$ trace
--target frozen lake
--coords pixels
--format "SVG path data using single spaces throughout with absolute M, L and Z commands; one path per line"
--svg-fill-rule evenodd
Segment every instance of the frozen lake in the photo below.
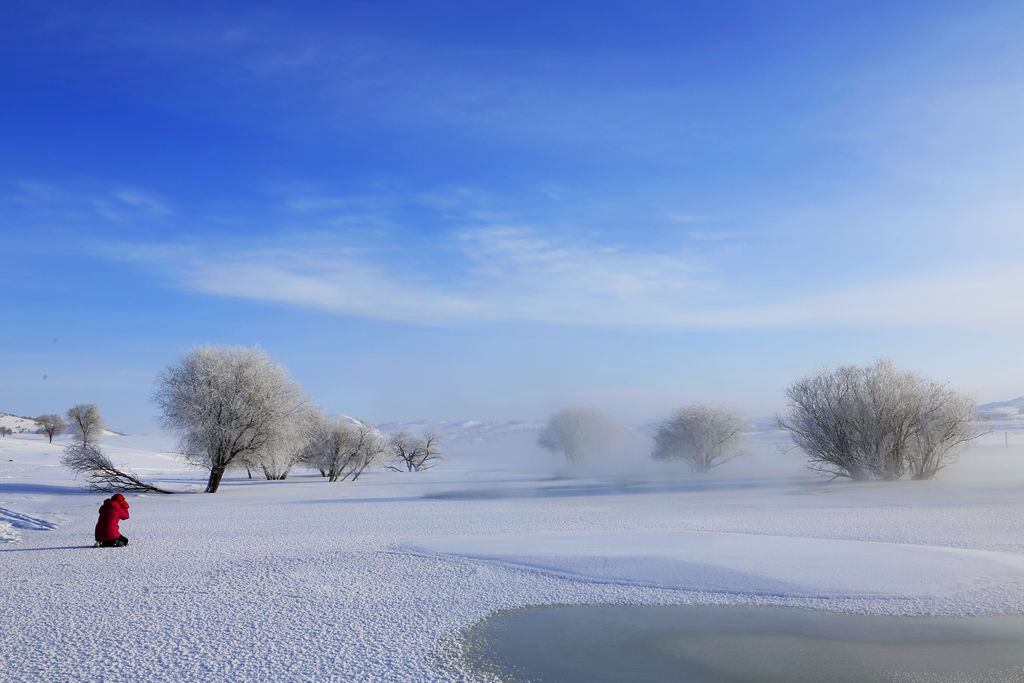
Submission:
M 806 681 L 1015 681 L 1024 680 L 1024 617 L 900 617 L 855 615 L 787 608 L 719 606 L 545 606 L 501 611 L 477 623 L 466 632 L 467 659 L 479 672 L 494 674 L 507 681 L 771 681 L 786 683 Z

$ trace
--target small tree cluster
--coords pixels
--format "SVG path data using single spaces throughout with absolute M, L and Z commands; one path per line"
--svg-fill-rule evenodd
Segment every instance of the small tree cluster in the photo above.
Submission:
M 54 414 L 44 414 L 34 419 L 39 424 L 38 433 L 45 434 L 48 436 L 49 443 L 52 443 L 54 437 L 64 432 L 67 426 L 63 419 L 58 415 Z
M 9 435 L 13 434 L 13 430 L 11 428 L 4 426 L 0 426 L 0 437 L 5 437 Z
M 678 410 L 658 425 L 654 438 L 655 443 L 652 455 L 657 460 L 686 462 L 694 472 L 706 472 L 740 455 L 738 444 L 744 425 L 737 416 L 729 412 L 702 405 L 693 405 Z
M 386 465 L 387 468 L 393 471 L 419 472 L 433 467 L 437 461 L 443 458 L 440 448 L 441 437 L 435 433 L 428 433 L 421 437 L 416 437 L 406 432 L 399 432 L 392 435 L 389 440 L 389 451 L 394 464 Z
M 580 463 L 585 457 L 596 452 L 606 452 L 622 439 L 623 429 L 617 422 L 610 417 L 596 411 L 585 409 L 564 409 L 551 416 L 545 426 L 539 433 L 537 442 L 539 446 L 554 453 L 562 453 L 570 464 Z
M 787 389 L 789 412 L 778 420 L 780 428 L 789 431 L 795 444 L 808 455 L 808 468 L 833 476 L 861 480 L 873 479 L 894 480 L 909 474 L 913 479 L 930 479 L 955 456 L 958 448 L 979 434 L 974 428 L 974 402 L 968 397 L 911 373 L 897 371 L 890 361 L 880 360 L 869 366 L 843 366 L 831 371 L 823 371 L 800 380 Z
M 142 481 L 134 472 L 116 467 L 105 453 L 94 444 L 86 442 L 82 443 L 74 442 L 65 448 L 61 463 L 65 467 L 79 474 L 85 475 L 89 487 L 94 490 L 107 492 L 126 491 L 152 492 L 169 494 L 171 492 Z
M 360 421 L 352 421 L 345 417 L 331 418 L 319 415 L 311 419 L 307 429 L 307 437 L 301 461 L 317 470 L 332 482 L 349 479 L 357 480 L 364 470 L 388 451 L 388 440 L 375 427 Z

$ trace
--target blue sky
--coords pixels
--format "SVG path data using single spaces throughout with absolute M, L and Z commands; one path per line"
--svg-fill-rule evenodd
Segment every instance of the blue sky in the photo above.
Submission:
M 0 410 L 30 414 L 61 411 L 73 402 L 97 402 L 115 429 L 147 430 L 156 417 L 150 399 L 154 374 L 197 343 L 259 345 L 283 362 L 324 409 L 374 419 L 539 418 L 560 405 L 590 405 L 640 420 L 695 399 L 727 404 L 754 416 L 779 410 L 786 383 L 819 367 L 884 357 L 989 400 L 1024 394 L 1024 40 L 1024 6 L 1015 2 L 615 3 L 360 3 L 282 4 L 24 3 L 8 9 L 0 43 L 4 63 L 0 179 L 0 292 Z

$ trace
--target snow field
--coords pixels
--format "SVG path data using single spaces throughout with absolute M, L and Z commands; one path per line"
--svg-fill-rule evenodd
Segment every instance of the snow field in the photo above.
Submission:
M 987 436 L 936 481 L 856 484 L 824 481 L 802 471 L 798 458 L 780 455 L 769 440 L 752 445 L 756 455 L 708 478 L 654 472 L 572 478 L 495 459 L 461 455 L 423 474 L 369 473 L 356 483 L 330 484 L 305 473 L 282 482 L 232 478 L 217 495 L 129 496 L 132 518 L 121 526 L 132 543 L 125 549 L 88 548 L 102 495 L 84 493 L 56 466 L 61 447 L 27 435 L 0 440 L 0 508 L 15 516 L 0 517 L 20 537 L 0 545 L 1 680 L 473 680 L 458 658 L 460 630 L 497 609 L 543 604 L 753 604 L 892 614 L 1024 613 L 1024 434 Z M 144 439 L 112 436 L 103 443 L 116 462 L 127 462 L 159 483 L 192 490 L 202 478 Z

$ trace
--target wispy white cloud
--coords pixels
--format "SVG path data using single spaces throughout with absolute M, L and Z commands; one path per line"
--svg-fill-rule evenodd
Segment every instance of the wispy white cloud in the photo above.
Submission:
M 307 307 L 349 315 L 419 324 L 457 324 L 486 321 L 550 323 L 653 328 L 716 329 L 819 327 L 995 326 L 1004 328 L 1024 325 L 1024 264 L 929 274 L 782 295 L 736 290 L 723 275 L 695 253 L 642 250 L 584 240 L 546 236 L 534 227 L 490 226 L 453 233 L 434 249 L 416 253 L 341 244 L 336 239 L 314 236 L 262 246 L 164 244 L 120 246 L 106 254 L 158 270 L 180 287 L 209 294 Z M 439 261 L 446 253 L 460 256 Z
M 375 249 L 348 246 L 314 236 L 300 244 L 242 248 L 186 244 L 121 245 L 103 250 L 105 255 L 156 269 L 182 288 L 211 294 L 297 305 L 346 314 L 415 323 L 457 323 L 477 321 L 525 321 L 580 324 L 640 324 L 653 321 L 671 298 L 681 297 L 710 284 L 690 257 L 632 253 L 617 247 L 541 237 L 519 226 L 467 230 L 455 235 L 436 252 L 384 254 Z M 446 249 L 462 255 L 460 270 L 435 261 Z
M 18 220 L 17 214 L 23 214 L 27 222 L 94 221 L 99 218 L 106 224 L 124 227 L 137 226 L 173 215 L 174 210 L 170 203 L 158 194 L 130 186 L 106 183 L 86 183 L 80 186 L 73 187 L 32 180 L 20 180 L 15 182 L 4 192 L 0 193 L 0 199 L 8 208 L 7 221 Z

